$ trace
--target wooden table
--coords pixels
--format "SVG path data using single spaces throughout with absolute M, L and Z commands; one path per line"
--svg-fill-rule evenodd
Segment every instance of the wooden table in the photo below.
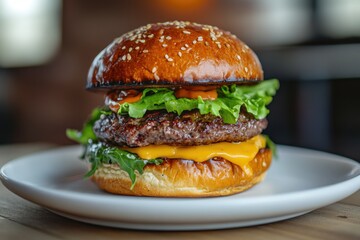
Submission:
M 28 240 L 33 239 L 144 239 L 342 239 L 360 239 L 360 191 L 345 199 L 339 202 L 317 210 L 305 215 L 285 221 L 259 226 L 224 230 L 188 232 L 160 232 L 127 230 L 97 226 L 74 221 L 58 216 L 43 208 L 27 201 L 19 197 L 8 190 L 0 183 L 0 239 L 24 239 Z M 33 152 L 45 150 L 55 146 L 47 144 L 26 144 L 24 145 L 18 145 L 0 146 L 0 166 L 13 159 Z

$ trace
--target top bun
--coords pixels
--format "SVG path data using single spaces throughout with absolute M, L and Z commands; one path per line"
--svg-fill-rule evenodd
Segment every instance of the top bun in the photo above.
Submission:
M 254 52 L 244 43 L 238 39 L 235 35 L 212 26 L 186 22 L 174 21 L 147 25 L 131 31 L 116 39 L 97 56 L 94 60 L 88 74 L 87 89 L 110 88 L 122 89 L 167 86 L 222 85 L 236 83 L 255 82 L 263 80 L 263 71 L 260 63 Z

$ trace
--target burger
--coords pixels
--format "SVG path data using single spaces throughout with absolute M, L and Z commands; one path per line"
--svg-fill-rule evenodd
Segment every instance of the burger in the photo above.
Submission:
M 279 86 L 277 79 L 263 81 L 263 71 L 260 63 L 254 52 L 234 35 L 213 26 L 179 21 L 145 25 L 127 33 L 116 39 L 96 56 L 89 70 L 86 89 L 105 94 L 105 103 L 103 107 L 95 109 L 81 131 L 67 129 L 67 136 L 85 146 L 83 158 L 87 159 L 90 166 L 87 176 L 101 189 L 114 194 L 162 197 L 204 197 L 229 195 L 241 192 L 262 181 L 271 163 L 273 153 L 271 141 L 261 133 L 267 126 L 266 116 L 269 112 L 267 107 Z

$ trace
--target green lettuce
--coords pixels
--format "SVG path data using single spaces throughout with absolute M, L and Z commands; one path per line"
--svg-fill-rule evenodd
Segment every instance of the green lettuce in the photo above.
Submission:
M 265 137 L 266 141 L 266 147 L 270 149 L 272 153 L 272 154 L 276 160 L 278 157 L 277 147 L 276 145 L 270 138 L 268 135 L 264 135 L 264 134 L 261 136 Z
M 92 112 L 88 121 L 84 124 L 83 129 L 79 131 L 72 129 L 67 129 L 66 132 L 67 137 L 83 145 L 84 147 L 84 152 L 81 158 L 86 159 L 91 163 L 91 169 L 85 175 L 85 177 L 89 177 L 93 175 L 99 166 L 103 163 L 112 163 L 116 164 L 123 170 L 127 172 L 132 182 L 131 188 L 133 188 L 136 182 L 136 172 L 142 175 L 144 167 L 148 164 L 155 164 L 157 165 L 162 163 L 161 159 L 144 160 L 140 158 L 135 154 L 115 147 L 110 147 L 103 144 L 99 142 L 93 130 L 93 126 L 96 121 L 100 118 L 102 114 L 111 114 L 112 112 L 108 110 L 97 108 L 95 108 Z
M 148 164 L 154 164 L 158 165 L 162 163 L 161 159 L 144 160 L 138 157 L 137 155 L 115 147 L 110 147 L 106 146 L 101 143 L 91 144 L 91 143 L 87 145 L 85 152 L 84 157 L 87 158 L 92 165 L 91 170 L 84 176 L 88 177 L 94 174 L 100 164 L 104 163 L 109 164 L 116 164 L 123 170 L 127 172 L 132 182 L 131 190 L 133 188 L 136 182 L 136 172 L 143 174 L 144 167 Z
M 179 115 L 183 112 L 195 109 L 198 109 L 201 114 L 210 114 L 221 117 L 225 123 L 233 124 L 237 122 L 241 108 L 242 106 L 257 119 L 261 119 L 267 116 L 269 112 L 266 106 L 272 101 L 272 96 L 274 96 L 280 84 L 277 79 L 263 81 L 255 85 L 241 85 L 223 86 L 217 90 L 218 94 L 218 98 L 214 100 L 204 100 L 200 97 L 196 99 L 181 98 L 177 99 L 174 94 L 174 90 L 166 88 L 148 88 L 143 91 L 141 99 L 134 103 L 124 103 L 119 105 L 118 114 L 128 115 L 133 118 L 140 118 L 144 116 L 147 111 L 156 110 L 165 110 L 168 112 L 173 112 Z
M 95 122 L 99 119 L 100 119 L 101 114 L 110 114 L 111 112 L 99 108 L 95 108 L 92 112 L 90 116 L 88 121 L 84 124 L 83 129 L 80 131 L 73 129 L 68 129 L 66 130 L 66 134 L 68 138 L 79 143 L 83 145 L 87 145 L 90 139 L 91 140 L 97 140 L 97 138 L 94 132 L 93 131 L 93 126 Z

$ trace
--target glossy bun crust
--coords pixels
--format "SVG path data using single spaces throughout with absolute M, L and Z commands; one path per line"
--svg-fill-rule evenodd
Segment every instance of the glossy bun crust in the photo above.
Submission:
M 131 181 L 126 172 L 122 170 L 116 165 L 101 165 L 91 179 L 101 188 L 108 192 L 116 194 L 127 195 L 166 197 L 202 197 L 221 196 L 235 194 L 246 190 L 263 180 L 265 174 L 271 163 L 271 151 L 268 149 L 261 149 L 253 160 L 249 164 L 253 172 L 253 176 L 248 176 L 239 166 L 220 158 L 209 160 L 203 163 L 199 163 L 189 160 L 173 160 L 167 159 L 160 165 L 147 165 L 144 169 L 144 173 L 141 175 L 137 174 L 137 180 L 133 189 L 131 189 Z
M 114 89 L 141 88 L 155 86 L 214 85 L 220 85 L 232 83 L 257 82 L 263 80 L 263 71 L 260 63 L 254 52 L 244 43 L 228 32 L 221 30 L 216 27 L 187 22 L 174 21 L 165 23 L 149 24 L 127 33 L 116 39 L 97 56 L 94 60 L 88 74 L 87 89 Z

